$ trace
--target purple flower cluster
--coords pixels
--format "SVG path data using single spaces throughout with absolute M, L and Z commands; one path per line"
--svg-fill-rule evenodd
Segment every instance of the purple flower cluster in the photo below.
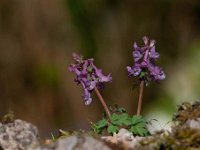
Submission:
M 130 67 L 131 66 L 127 66 L 127 71 L 129 72 L 129 76 L 139 76 L 139 79 L 144 81 L 147 82 L 151 80 L 158 81 L 165 79 L 165 75 L 162 69 L 159 67 L 155 65 L 155 61 L 159 58 L 159 53 L 155 51 L 155 42 L 154 40 L 150 40 L 145 36 L 144 38 L 143 36 L 144 46 L 142 47 L 138 47 L 136 42 L 133 46 L 135 50 L 133 52 L 134 66 Z
M 101 69 L 98 69 L 93 63 L 94 59 L 89 59 L 83 60 L 83 57 L 75 53 L 73 55 L 74 61 L 75 59 L 76 64 L 71 64 L 69 68 L 69 71 L 74 72 L 76 75 L 75 82 L 82 85 L 84 91 L 84 95 L 83 98 L 85 101 L 85 105 L 89 105 L 92 101 L 91 92 L 96 88 L 102 88 L 104 87 L 103 82 L 111 82 L 112 80 L 112 78 L 110 74 L 108 76 L 104 76 Z

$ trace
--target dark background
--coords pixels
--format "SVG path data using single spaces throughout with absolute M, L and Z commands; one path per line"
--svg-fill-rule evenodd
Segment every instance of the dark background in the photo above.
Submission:
M 0 0 L 0 114 L 1 118 L 9 110 L 13 110 L 18 118 L 26 120 L 38 126 L 42 136 L 50 136 L 50 132 L 56 132 L 60 128 L 67 130 L 76 130 L 80 129 L 89 130 L 90 122 L 94 122 L 101 118 L 103 109 L 96 97 L 91 105 L 85 106 L 81 97 L 83 93 L 81 87 L 76 85 L 73 81 L 75 76 L 67 70 L 68 66 L 73 62 L 71 55 L 72 52 L 77 52 L 82 54 L 87 58 L 91 57 L 95 58 L 95 64 L 102 69 L 105 74 L 111 73 L 113 78 L 113 82 L 108 84 L 102 94 L 105 98 L 108 104 L 117 104 L 126 108 L 130 114 L 134 114 L 136 111 L 138 92 L 138 88 L 134 86 L 137 80 L 128 78 L 127 75 L 126 66 L 133 64 L 131 48 L 135 40 L 141 45 L 143 36 L 146 35 L 157 41 L 156 48 L 161 55 L 158 64 L 164 68 L 167 78 L 159 84 L 152 83 L 149 87 L 145 88 L 145 92 L 142 113 L 148 120 L 155 118 L 159 121 L 155 122 L 153 128 L 164 128 L 171 119 L 177 105 L 184 101 L 195 101 L 199 99 L 200 77 L 200 3 L 198 0 L 154 0 L 150 1 L 140 0 Z

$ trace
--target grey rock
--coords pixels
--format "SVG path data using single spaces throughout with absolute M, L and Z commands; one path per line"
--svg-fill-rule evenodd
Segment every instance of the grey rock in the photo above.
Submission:
M 76 144 L 77 146 L 79 142 L 80 144 L 80 138 L 79 140 L 77 136 L 71 136 L 73 137 L 69 137 L 65 139 L 61 139 L 57 141 L 56 146 L 57 144 L 56 150 L 62 150 L 66 149 L 69 150 L 73 150 L 76 146 Z
M 120 141 L 132 141 L 134 139 L 133 134 L 126 129 L 122 128 L 122 130 L 121 128 L 117 134 L 116 133 L 116 138 Z
M 200 129 L 200 118 L 195 118 L 197 119 L 187 120 L 183 126 L 186 127 L 197 129 Z
M 59 140 L 52 144 L 48 145 L 39 146 L 35 148 L 29 148 L 29 150 L 111 150 L 105 143 L 100 140 L 98 140 L 90 136 L 84 135 L 79 136 L 77 135 L 76 135 L 68 137 L 59 139 Z
M 122 128 L 123 129 L 120 129 L 118 133 L 113 135 L 114 136 L 104 136 L 101 138 L 109 143 L 118 144 L 116 145 L 120 144 L 124 149 L 134 149 L 135 146 L 139 144 L 138 143 L 143 139 L 143 137 L 135 136 L 134 138 L 133 134 L 126 129 Z
M 38 144 L 38 129 L 33 125 L 24 121 L 20 120 L 14 120 L 13 122 L 7 123 L 0 123 L 0 147 L 5 150 L 22 150 L 27 149 L 28 146 Z

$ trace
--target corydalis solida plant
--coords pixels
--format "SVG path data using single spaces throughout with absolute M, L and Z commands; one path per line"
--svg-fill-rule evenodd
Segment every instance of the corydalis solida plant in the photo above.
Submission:
M 155 42 L 154 40 L 150 40 L 145 36 L 143 37 L 144 45 L 143 47 L 138 47 L 137 43 L 134 43 L 133 48 L 134 46 L 133 56 L 134 62 L 134 66 L 130 67 L 131 66 L 127 66 L 127 71 L 129 72 L 129 76 L 138 76 L 140 81 L 140 89 L 138 102 L 137 115 L 140 115 L 142 102 L 142 98 L 143 94 L 144 84 L 149 85 L 147 84 L 151 81 L 155 81 L 158 82 L 165 79 L 165 75 L 162 69 L 155 64 L 156 61 L 159 57 L 160 56 L 158 52 L 155 51 Z
M 92 91 L 95 91 L 105 110 L 108 116 L 110 116 L 111 115 L 109 110 L 107 106 L 98 89 L 102 89 L 104 86 L 103 82 L 111 82 L 112 80 L 112 78 L 110 74 L 107 76 L 103 75 L 102 70 L 97 68 L 94 64 L 93 62 L 94 60 L 93 58 L 87 59 L 84 60 L 83 57 L 75 53 L 73 53 L 73 59 L 74 59 L 76 63 L 75 64 L 71 64 L 69 68 L 69 71 L 74 72 L 76 75 L 75 81 L 77 84 L 81 84 L 83 89 L 84 93 L 83 99 L 85 100 L 85 105 L 89 105 L 92 101 L 92 99 L 91 95 Z

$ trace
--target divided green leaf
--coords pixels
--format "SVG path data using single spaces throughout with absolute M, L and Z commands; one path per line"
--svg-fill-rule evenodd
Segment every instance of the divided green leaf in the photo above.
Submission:
M 108 133 L 112 134 L 117 132 L 118 130 L 119 132 L 119 128 L 118 127 L 111 124 L 112 125 L 109 125 L 107 129 Z
M 131 124 L 134 125 L 140 122 L 144 122 L 144 119 L 140 116 L 133 116 L 131 120 Z
M 105 119 L 100 120 L 97 124 L 98 129 L 99 128 L 102 128 L 106 126 L 107 124 L 107 120 Z
M 143 136 L 147 136 L 149 133 L 148 129 L 146 127 L 146 123 L 144 119 L 140 116 L 133 116 L 131 120 L 131 126 L 129 130 L 130 131 L 134 133 L 132 134 Z
M 128 114 L 126 113 L 122 113 L 124 114 L 119 115 L 120 121 L 122 125 L 126 125 L 127 126 L 131 125 L 131 120 Z
M 121 125 L 126 125 L 127 126 L 131 124 L 131 121 L 129 115 L 127 113 L 117 114 L 114 113 L 111 117 L 111 123 L 114 125 L 123 126 Z
M 101 134 L 104 129 L 106 129 L 108 133 L 113 134 L 118 132 L 120 128 L 125 128 L 127 129 L 135 135 L 144 136 L 146 136 L 150 134 L 146 126 L 147 123 L 145 121 L 141 116 L 137 116 L 135 115 L 131 117 L 126 113 L 125 112 L 121 113 L 117 112 L 111 115 L 109 119 L 104 118 L 95 124 L 94 123 L 92 127 L 95 133 Z
M 99 134 L 100 134 L 107 125 L 107 120 L 105 119 L 100 120 L 98 123 L 95 124 L 92 124 L 92 127 L 94 131 L 95 132 Z
M 112 124 L 115 125 L 121 126 L 122 124 L 120 120 L 120 118 L 118 114 L 115 113 L 111 115 L 110 119 Z
M 147 129 L 142 127 L 135 126 L 131 126 L 130 130 L 128 130 L 134 133 L 132 134 L 143 136 L 147 136 L 149 133 Z

